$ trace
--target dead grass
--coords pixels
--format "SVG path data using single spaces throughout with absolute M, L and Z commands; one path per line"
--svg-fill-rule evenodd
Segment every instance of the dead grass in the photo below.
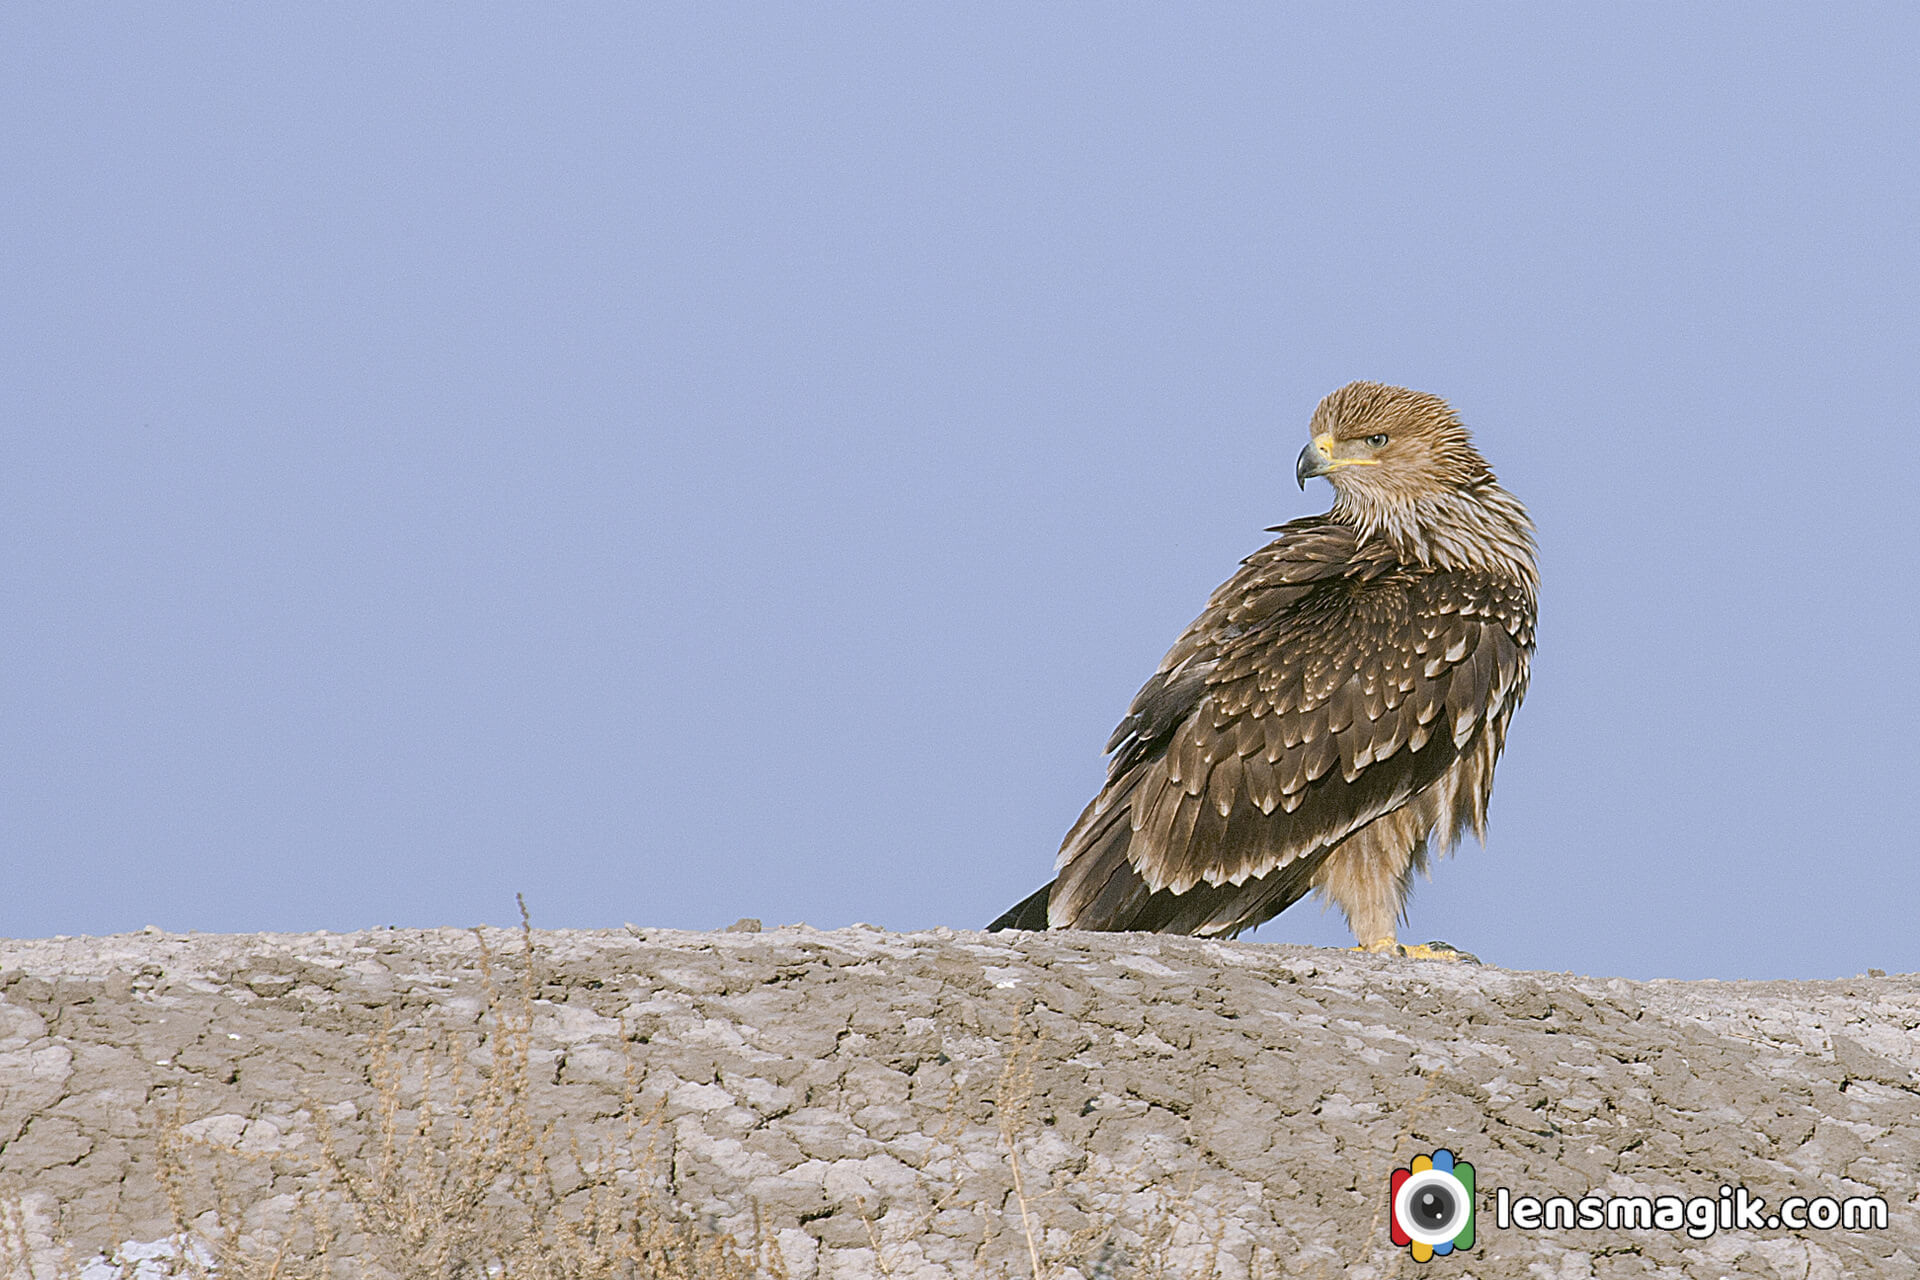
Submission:
M 532 1077 L 537 953 L 523 902 L 520 947 L 512 965 L 502 964 L 479 934 L 486 1012 L 479 1044 L 449 1039 L 404 1050 L 390 1023 L 368 1045 L 372 1103 L 364 1133 L 340 1129 L 324 1105 L 308 1103 L 314 1126 L 302 1154 L 258 1154 L 193 1135 L 177 1112 L 155 1123 L 157 1171 L 173 1217 L 173 1254 L 139 1273 L 211 1280 L 789 1280 L 784 1255 L 757 1213 L 744 1240 L 703 1223 L 673 1194 L 663 1170 L 671 1149 L 660 1111 L 640 1108 L 639 1065 L 629 1059 L 620 1139 L 588 1151 L 542 1120 Z M 1010 1036 L 990 1104 L 1012 1184 L 1011 1204 L 967 1199 L 968 1173 L 958 1140 L 965 1126 L 957 1077 L 941 1124 L 928 1135 L 949 1153 L 945 1177 L 931 1158 L 918 1176 L 919 1208 L 877 1219 L 864 1199 L 857 1206 L 880 1276 L 900 1274 L 912 1241 L 949 1208 L 978 1212 L 985 1237 L 976 1255 L 977 1275 L 1045 1280 L 1219 1280 L 1227 1254 L 1221 1220 L 1186 1187 L 1149 1186 L 1139 1170 L 1110 1171 L 1091 1189 L 1103 1204 L 1134 1203 L 1130 1212 L 1095 1211 L 1088 1189 L 1037 1179 L 1025 1154 L 1042 1131 L 1033 1114 L 1042 1037 L 1022 1024 Z M 20 1203 L 0 1200 L 0 1279 L 80 1280 L 72 1252 L 35 1254 Z M 306 1189 L 265 1217 L 258 1190 L 262 1162 L 299 1175 Z M 1024 1265 L 991 1266 L 984 1260 L 1007 1243 Z M 1245 1275 L 1254 1280 L 1269 1274 L 1270 1256 L 1257 1251 Z M 124 1280 L 134 1280 L 136 1259 L 109 1259 Z M 1080 1225 L 1069 1232 L 1044 1226 L 1063 1217 Z
M 1047 1248 L 1040 1203 L 1047 1195 L 1059 1196 L 1058 1189 L 1030 1191 L 1020 1150 L 1037 1130 L 1031 1111 L 1038 1092 L 1034 1075 L 1043 1036 L 1021 1024 L 1010 1039 L 994 1096 L 994 1111 L 1013 1184 L 1014 1198 L 1033 1280 L 1103 1280 L 1124 1275 L 1129 1280 L 1219 1280 L 1226 1255 L 1223 1221 L 1196 1198 L 1194 1186 L 1150 1184 L 1137 1168 L 1110 1177 L 1108 1191 L 1144 1191 L 1152 1206 L 1143 1213 L 1126 1218 L 1114 1211 L 1088 1213 L 1088 1224 L 1068 1234 L 1058 1251 Z M 1256 1248 L 1248 1265 L 1247 1280 L 1263 1280 L 1272 1257 Z
M 745 1242 L 703 1227 L 665 1190 L 660 1172 L 661 1116 L 639 1111 L 637 1073 L 629 1063 L 624 1138 L 602 1150 L 585 1151 L 539 1119 L 531 1073 L 537 956 L 523 901 L 519 972 L 507 988 L 498 980 L 496 958 L 479 931 L 488 1028 L 480 1045 L 466 1049 L 451 1041 L 404 1053 L 390 1024 L 371 1040 L 368 1073 L 373 1092 L 370 1132 L 363 1140 L 339 1130 L 324 1106 L 309 1103 L 318 1157 L 263 1156 L 189 1136 L 178 1114 L 157 1127 L 158 1176 L 172 1210 L 175 1250 L 163 1273 L 195 1280 L 336 1280 L 346 1276 L 430 1280 L 787 1280 L 783 1259 L 761 1231 Z M 237 1173 L 262 1160 L 302 1166 L 310 1186 L 278 1224 L 253 1231 Z M 211 1218 L 191 1212 L 209 1187 L 215 1206 Z M 562 1158 L 572 1175 L 564 1195 L 553 1173 Z

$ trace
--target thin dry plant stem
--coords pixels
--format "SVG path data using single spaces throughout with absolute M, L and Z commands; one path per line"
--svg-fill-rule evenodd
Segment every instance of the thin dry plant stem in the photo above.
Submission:
M 1017 1140 L 1033 1090 L 1032 1049 L 1023 1023 L 1017 1028 L 1013 1042 L 1008 1049 L 996 1100 L 1001 1136 L 1006 1148 L 1034 1280 L 1046 1280 L 1046 1271 L 1042 1262 L 1019 1158 Z
M 624 1097 L 625 1139 L 589 1149 L 538 1120 L 531 1068 L 539 955 L 523 900 L 519 983 L 499 973 L 485 934 L 476 931 L 485 1001 L 479 1044 L 450 1032 L 410 1051 L 390 1015 L 368 1040 L 367 1074 L 372 1104 L 358 1111 L 370 1131 L 358 1142 L 324 1103 L 309 1097 L 306 1108 L 317 1149 L 295 1217 L 270 1237 L 242 1235 L 246 1210 L 226 1166 L 264 1158 L 191 1137 L 179 1111 L 157 1128 L 158 1170 L 176 1228 L 177 1255 L 169 1273 L 207 1280 L 331 1280 L 336 1263 L 346 1272 L 337 1225 L 358 1236 L 351 1274 L 401 1280 L 680 1280 L 785 1280 L 785 1260 L 755 1215 L 754 1239 L 746 1245 L 701 1226 L 656 1178 L 665 1102 L 644 1118 L 639 1111 L 640 1073 L 629 1053 Z M 202 1172 L 190 1166 L 197 1151 L 209 1153 L 215 1204 L 211 1259 L 204 1263 L 194 1244 Z M 583 1177 L 563 1202 L 549 1158 L 563 1153 Z M 21 1232 L 0 1213 L 0 1259 Z
M 891 1277 L 893 1273 L 885 1260 L 884 1251 L 873 1216 L 864 1196 L 855 1196 L 856 1208 L 865 1227 L 868 1238 L 875 1257 L 875 1267 L 883 1277 Z

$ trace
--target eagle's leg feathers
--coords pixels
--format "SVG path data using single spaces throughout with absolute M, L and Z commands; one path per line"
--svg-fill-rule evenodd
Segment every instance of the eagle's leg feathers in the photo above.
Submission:
M 1356 951 L 1402 957 L 1480 963 L 1476 956 L 1440 941 L 1411 945 L 1398 943 L 1397 932 L 1416 871 L 1425 871 L 1429 858 L 1428 844 L 1417 826 L 1423 820 L 1413 806 L 1371 823 L 1337 847 L 1314 879 L 1315 889 L 1328 901 L 1342 908 L 1357 941 Z
M 1394 953 L 1398 950 L 1397 927 L 1404 915 L 1415 872 L 1427 868 L 1428 852 L 1420 807 L 1410 805 L 1372 822 L 1337 845 L 1314 875 L 1313 888 L 1325 902 L 1340 907 L 1361 950 L 1379 953 Z

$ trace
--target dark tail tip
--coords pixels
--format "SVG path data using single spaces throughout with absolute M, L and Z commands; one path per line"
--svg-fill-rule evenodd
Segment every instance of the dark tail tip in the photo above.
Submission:
M 1045 931 L 1048 927 L 1048 906 L 1052 883 L 1043 886 L 1004 913 L 987 926 L 987 931 L 999 931 L 1009 929 L 1036 931 Z

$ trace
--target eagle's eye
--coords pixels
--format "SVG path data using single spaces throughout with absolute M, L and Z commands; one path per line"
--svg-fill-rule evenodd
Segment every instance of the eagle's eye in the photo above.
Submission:
M 1366 437 L 1366 442 L 1370 447 L 1379 448 L 1385 446 L 1389 441 L 1389 436 L 1385 433 L 1377 433 Z

